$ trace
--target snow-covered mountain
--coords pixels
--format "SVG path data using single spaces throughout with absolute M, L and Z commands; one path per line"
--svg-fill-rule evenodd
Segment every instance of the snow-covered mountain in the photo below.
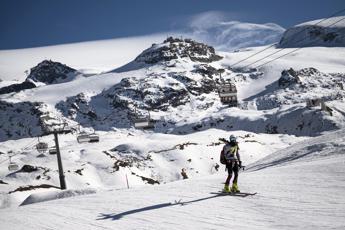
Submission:
M 44 60 L 36 66 L 31 69 L 29 74 L 25 81 L 21 83 L 12 84 L 4 86 L 5 87 L 0 88 L 0 94 L 6 94 L 15 92 L 19 92 L 25 89 L 31 89 L 37 87 L 48 84 L 56 84 L 70 81 L 74 80 L 79 76 L 84 76 L 80 72 L 63 64 L 49 60 Z
M 339 17 L 335 17 L 307 22 L 292 27 L 285 31 L 279 43 L 279 47 L 285 48 L 304 47 L 324 46 L 329 47 L 345 47 L 345 19 L 344 15 Z
M 120 203 L 115 211 L 108 206 L 96 213 L 102 220 L 127 218 L 127 215 L 138 213 L 141 219 L 141 210 L 156 213 L 158 217 L 152 223 L 156 224 L 159 217 L 154 208 L 172 194 L 181 194 L 170 208 L 174 210 L 174 215 L 190 223 L 177 209 L 181 197 L 185 208 L 205 210 L 194 201 L 185 198 L 197 195 L 197 200 L 208 202 L 204 194 L 222 189 L 223 169 L 219 164 L 219 153 L 223 144 L 218 138 L 235 134 L 238 138 L 243 162 L 252 171 L 241 174 L 240 187 L 246 192 L 259 192 L 249 200 L 254 201 L 253 207 L 244 201 L 232 200 L 240 206 L 265 209 L 263 228 L 277 228 L 279 221 L 271 227 L 273 213 L 285 210 L 288 214 L 303 198 L 295 200 L 296 185 L 302 185 L 308 182 L 310 186 L 301 190 L 301 196 L 313 193 L 313 198 L 307 198 L 312 205 L 301 205 L 304 211 L 292 216 L 281 214 L 289 221 L 295 219 L 295 224 L 288 225 L 284 222 L 283 228 L 308 226 L 302 217 L 317 221 L 317 217 L 325 217 L 327 226 L 342 227 L 342 213 L 332 219 L 329 212 L 322 214 L 316 211 L 318 200 L 328 208 L 333 207 L 322 194 L 330 187 L 337 192 L 329 199 L 337 200 L 343 185 L 341 176 L 322 185 L 312 175 L 320 167 L 334 166 L 336 170 L 322 174 L 321 179 L 329 179 L 343 170 L 340 164 L 344 159 L 342 142 L 345 125 L 344 81 L 345 47 L 309 47 L 275 61 L 261 68 L 242 68 L 254 60 L 247 60 L 234 69 L 232 64 L 255 53 L 264 47 L 248 48 L 234 52 L 219 52 L 211 46 L 195 40 L 169 37 L 144 49 L 126 63 L 115 65 L 102 74 L 77 76 L 82 70 L 61 60 L 45 61 L 33 69 L 30 79 L 37 87 L 0 95 L 0 184 L 0 208 L 13 207 L 1 212 L 0 218 L 6 218 L 23 201 L 31 194 L 36 194 L 27 203 L 86 194 L 93 195 L 52 202 L 58 210 L 59 205 L 65 204 L 72 209 L 77 205 L 85 210 L 77 212 L 88 219 L 106 197 L 110 204 Z M 71 129 L 72 133 L 58 135 L 68 191 L 58 192 L 59 180 L 55 154 L 37 152 L 36 146 L 37 142 L 46 142 L 49 149 L 54 149 L 53 135 L 37 137 L 44 134 L 48 125 L 65 122 Z M 217 91 L 224 82 L 235 83 L 238 93 L 239 107 L 230 107 L 221 103 Z M 148 115 L 153 124 L 152 130 L 135 129 L 134 121 L 136 117 Z M 99 136 L 100 141 L 93 143 L 77 143 L 77 137 L 85 132 Z M 8 171 L 8 155 L 14 156 L 10 159 L 20 167 L 14 171 Z M 332 204 L 342 212 L 344 201 L 338 200 Z M 42 211 L 53 207 L 48 203 L 36 206 Z M 130 219 L 134 223 L 151 227 L 151 223 Z M 19 216 L 25 215 L 34 208 L 24 207 Z M 77 219 L 67 223 L 73 228 L 81 223 Z M 219 211 L 230 211 L 219 201 Z M 190 180 L 182 180 L 182 170 L 187 173 Z M 89 229 L 94 222 L 95 218 L 84 223 Z M 253 224 L 240 225 L 249 228 L 259 223 L 253 219 Z M 7 221 L 9 228 L 16 228 L 16 223 Z M 213 194 L 220 201 L 233 197 L 223 197 Z M 280 208 L 276 207 L 283 198 L 285 204 Z M 129 193 L 133 199 L 122 201 Z M 216 221 L 210 221 L 204 227 L 212 226 Z M 0 84 L 5 86 L 15 82 L 11 81 Z M 145 200 L 137 205 L 136 198 Z M 259 213 L 250 211 L 251 218 Z M 162 223 L 152 228 L 164 228 Z M 214 211 L 211 216 L 218 216 L 218 211 Z M 200 218 L 204 214 L 198 213 L 195 218 Z M 151 189 L 142 185 L 155 185 Z M 44 195 L 38 195 L 43 191 L 50 191 Z M 87 201 L 92 207 L 82 204 Z M 101 221 L 98 227 L 106 226 Z M 156 199 L 148 199 L 153 194 Z M 273 212 L 265 210 L 273 207 Z M 35 223 L 28 228 L 36 228 Z M 61 77 L 60 72 L 68 74 Z M 306 174 L 304 178 L 298 172 Z

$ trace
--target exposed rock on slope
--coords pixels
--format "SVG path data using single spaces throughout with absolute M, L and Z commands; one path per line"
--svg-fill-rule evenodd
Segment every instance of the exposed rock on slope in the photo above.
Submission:
M 291 68 L 288 70 L 283 70 L 281 76 L 278 81 L 278 85 L 281 87 L 287 87 L 294 84 L 299 83 L 301 82 L 297 72 Z
M 248 98 L 247 101 L 255 101 L 257 109 L 259 110 L 276 108 L 282 105 L 290 105 L 298 103 L 305 103 L 307 100 L 319 98 L 325 101 L 345 99 L 345 92 L 343 89 L 343 85 L 345 84 L 344 75 L 339 73 L 329 74 L 323 73 L 314 68 L 306 68 L 296 71 L 291 68 L 288 70 L 284 70 L 279 80 L 268 86 L 266 90 L 257 95 Z
M 111 126 L 118 127 L 127 127 L 131 124 L 129 118 L 135 115 L 135 111 L 138 113 L 144 113 L 148 110 L 150 111 L 154 110 L 167 111 L 168 109 L 177 107 L 181 105 L 185 105 L 190 102 L 192 96 L 196 96 L 213 92 L 215 88 L 215 82 L 210 78 L 196 73 L 174 72 L 169 72 L 160 74 L 150 73 L 144 78 L 138 78 L 134 77 L 122 79 L 120 83 L 115 85 L 102 93 L 93 97 L 89 97 L 83 93 L 73 97 L 69 97 L 65 102 L 60 102 L 56 107 L 66 116 L 83 124 L 92 124 L 97 126 L 108 123 L 108 130 Z
M 27 81 L 39 82 L 47 84 L 53 84 L 65 82 L 73 80 L 77 72 L 76 70 L 58 62 L 56 62 L 49 60 L 44 60 L 36 66 L 32 68 L 31 69 L 30 73 L 26 80 Z
M 154 44 L 148 49 L 147 49 L 134 60 L 137 62 L 142 62 L 148 64 L 152 64 L 163 61 L 169 61 L 174 59 L 183 58 L 189 58 L 193 61 L 209 63 L 215 61 L 222 59 L 222 57 L 216 54 L 214 48 L 205 44 L 194 41 L 190 39 L 182 39 L 170 37 L 161 44 Z
M 25 137 L 37 136 L 42 134 L 42 131 L 39 118 L 42 113 L 39 109 L 40 103 L 21 102 L 13 104 L 2 101 L 0 101 L 0 122 L 1 120 L 0 127 L 0 141 L 3 141 L 11 139 L 17 139 Z
M 0 89 L 0 94 L 5 94 L 15 92 L 19 92 L 23 90 L 28 89 L 34 88 L 41 83 L 48 84 L 54 84 L 61 83 L 69 81 L 74 80 L 76 75 L 80 73 L 76 70 L 58 62 L 54 62 L 50 60 L 44 60 L 36 66 L 32 68 L 29 75 L 24 82 L 18 84 L 14 84 L 1 88 Z
M 0 94 L 6 94 L 14 92 L 19 92 L 23 90 L 28 89 L 34 88 L 37 86 L 33 83 L 28 81 L 26 81 L 19 84 L 14 84 L 0 88 Z

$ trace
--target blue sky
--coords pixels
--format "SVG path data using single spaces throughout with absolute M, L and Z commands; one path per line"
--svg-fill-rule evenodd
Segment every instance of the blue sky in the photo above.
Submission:
M 274 22 L 286 28 L 305 21 L 326 17 L 335 12 L 345 8 L 345 0 L 290 0 L 286 1 L 272 0 L 170 0 L 124 0 L 38 0 L 0 0 L 0 49 L 8 49 L 23 48 L 66 43 L 151 34 L 174 30 L 182 30 L 189 26 L 197 16 L 210 12 L 214 15 L 219 15 L 227 20 L 237 20 L 246 22 L 263 23 Z

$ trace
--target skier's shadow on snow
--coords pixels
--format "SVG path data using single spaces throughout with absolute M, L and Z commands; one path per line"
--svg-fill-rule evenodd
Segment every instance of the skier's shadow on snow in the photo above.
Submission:
M 181 200 L 173 202 L 174 203 L 168 202 L 170 203 L 163 203 L 155 205 L 145 207 L 141 208 L 135 209 L 128 211 L 116 214 L 117 213 L 108 214 L 100 213 L 99 218 L 96 219 L 99 220 L 104 220 L 109 219 L 114 220 L 118 220 L 128 215 L 129 215 L 146 211 L 148 211 L 162 208 L 176 206 L 182 206 L 197 202 L 198 202 L 214 198 L 222 196 L 220 194 L 216 194 L 216 195 L 211 196 L 194 200 L 183 202 Z

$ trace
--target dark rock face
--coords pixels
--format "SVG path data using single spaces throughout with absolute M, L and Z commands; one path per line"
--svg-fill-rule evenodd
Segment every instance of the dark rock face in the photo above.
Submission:
M 41 82 L 47 84 L 51 84 L 63 82 L 70 80 L 70 78 L 73 78 L 72 74 L 74 74 L 78 72 L 76 70 L 58 62 L 54 62 L 50 60 L 44 60 L 36 66 L 32 68 L 31 69 L 30 73 L 26 80 L 27 81 L 31 80 L 35 82 Z
M 154 64 L 163 61 L 169 61 L 175 59 L 181 58 L 185 58 L 189 57 L 192 61 L 199 62 L 203 62 L 208 63 L 222 59 L 222 57 L 216 54 L 214 48 L 205 44 L 194 41 L 190 39 L 182 39 L 170 37 L 164 41 L 163 44 L 153 44 L 152 47 L 146 50 L 135 59 L 136 62 L 143 62 L 147 64 Z
M 27 89 L 35 88 L 37 86 L 34 83 L 27 81 L 24 82 L 19 84 L 14 84 L 4 87 L 0 88 L 0 94 L 5 94 L 14 92 L 18 92 Z
M 105 94 L 105 96 L 112 99 L 112 105 L 115 107 L 123 107 L 128 108 L 128 104 L 135 104 L 140 105 L 141 108 L 151 110 L 158 109 L 162 110 L 166 110 L 169 106 L 176 107 L 184 104 L 188 102 L 189 98 L 188 91 L 183 87 L 179 84 L 174 82 L 170 79 L 165 76 L 157 75 L 152 74 L 149 78 L 144 79 L 140 79 L 134 78 L 124 79 L 117 85 L 111 88 L 109 92 Z M 163 79 L 165 79 L 171 83 L 164 85 L 160 85 L 158 81 Z
M 223 70 L 225 69 L 217 69 L 209 65 L 205 64 L 200 64 L 202 65 L 196 65 L 195 68 L 194 72 L 197 73 L 202 74 L 200 75 L 206 76 L 210 78 L 213 78 L 213 76 L 217 75 L 225 71 Z
M 35 166 L 28 165 L 24 165 L 19 172 L 21 172 L 30 173 L 38 170 L 39 169 Z
M 297 72 L 291 68 L 288 70 L 284 70 L 282 71 L 280 79 L 279 78 L 278 83 L 279 87 L 287 87 L 293 84 L 299 83 L 301 82 L 298 76 L 298 72 Z
M 11 103 L 0 101 L 0 141 L 3 141 L 13 139 L 17 139 L 21 138 L 34 136 L 41 135 L 43 131 L 40 125 L 40 117 L 42 113 L 39 108 L 42 103 L 19 102 L 21 103 Z
M 35 82 L 39 82 L 47 84 L 53 84 L 60 83 L 68 81 L 73 80 L 75 76 L 78 72 L 76 70 L 58 62 L 54 62 L 49 60 L 44 60 L 36 66 L 32 68 L 29 75 L 23 83 L 17 84 L 12 84 L 12 85 L 0 88 L 0 95 L 9 93 L 18 92 L 27 89 L 36 88 Z

